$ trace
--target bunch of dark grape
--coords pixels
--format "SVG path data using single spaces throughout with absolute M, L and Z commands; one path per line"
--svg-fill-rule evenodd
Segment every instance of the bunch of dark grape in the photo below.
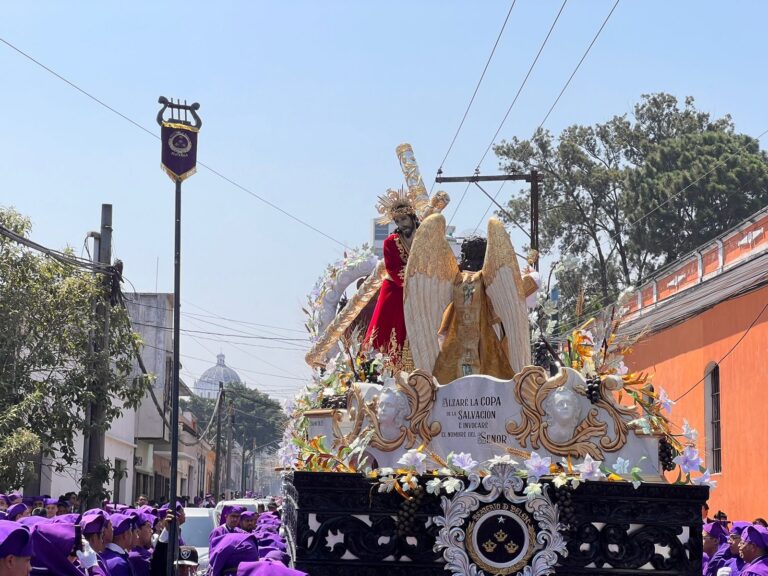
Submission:
M 559 521 L 565 528 L 568 532 L 576 528 L 577 522 L 575 511 L 572 500 L 573 489 L 570 484 L 566 483 L 555 489 L 556 500 L 559 510 Z
M 674 458 L 678 456 L 678 452 L 664 436 L 659 440 L 658 449 L 659 462 L 664 471 L 671 471 L 675 469 L 676 465 L 673 461 Z
M 548 348 L 542 336 L 533 344 L 534 356 L 534 365 L 542 367 L 546 370 L 550 370 L 551 358 Z
M 398 511 L 396 521 L 396 525 L 397 535 L 402 538 L 415 534 L 418 528 L 417 514 L 422 502 L 424 495 L 423 487 L 419 486 L 409 491 L 410 497 L 402 502 Z
M 325 409 L 347 409 L 347 399 L 346 395 L 336 395 L 334 396 L 329 396 L 323 397 L 321 403 L 321 407 Z
M 599 376 L 594 374 L 586 379 L 586 392 L 589 399 L 593 404 L 597 403 L 601 398 L 601 394 L 600 390 L 601 380 Z

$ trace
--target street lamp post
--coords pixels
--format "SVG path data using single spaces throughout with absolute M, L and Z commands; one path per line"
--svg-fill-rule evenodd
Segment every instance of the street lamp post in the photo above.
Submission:
M 178 473 L 179 413 L 179 392 L 180 300 L 180 259 L 181 237 L 181 182 L 196 172 L 197 134 L 202 124 L 197 112 L 200 104 L 182 104 L 178 99 L 176 103 L 161 96 L 158 101 L 163 106 L 157 115 L 157 121 L 161 128 L 162 158 L 162 167 L 175 183 L 175 241 L 174 266 L 173 354 L 173 378 L 171 392 L 172 401 L 170 435 L 171 452 L 169 510 L 176 510 Z M 166 575 L 172 575 L 177 552 L 178 540 L 178 522 L 170 522 Z M 162 117 L 166 110 L 170 110 L 170 116 L 167 120 Z M 194 122 L 187 119 L 190 113 Z

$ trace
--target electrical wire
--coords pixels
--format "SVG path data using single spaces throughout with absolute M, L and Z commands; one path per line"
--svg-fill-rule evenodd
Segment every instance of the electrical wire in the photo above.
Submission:
M 316 227 L 258 194 L 212 167 L 198 160 L 197 164 L 223 180 L 298 223 L 346 249 L 351 248 L 343 242 L 333 237 Z M 0 37 L 1 42 L 27 59 L 56 77 L 101 106 L 125 120 L 137 128 L 159 140 L 160 138 L 156 133 L 148 129 L 77 85 L 5 39 Z
M 495 141 L 502 129 L 530 76 L 562 13 L 566 5 L 568 0 L 564 0 L 550 27 L 548 32 L 537 53 L 512 102 L 506 112 L 477 165 L 478 169 L 492 147 Z M 581 61 L 576 68 L 558 97 L 558 100 L 573 77 L 581 64 Z M 596 35 L 587 51 L 582 58 L 582 62 L 597 37 Z M 552 107 L 557 103 L 557 99 Z M 607 19 L 603 24 L 604 27 Z M 598 36 L 602 29 L 598 32 Z
M 492 147 L 493 143 L 500 132 L 526 84 L 544 49 L 566 5 L 568 0 L 564 0 L 534 58 L 512 101 L 489 144 L 476 165 L 475 174 L 479 173 L 480 167 L 485 158 Z M 458 212 L 465 198 L 469 187 L 469 182 L 464 190 L 448 223 L 450 225 Z M 440 170 L 442 169 L 442 164 Z
M 717 363 L 718 366 L 726 359 L 730 356 L 746 337 L 768 308 L 768 301 L 766 303 L 742 335 L 734 344 L 720 359 Z M 707 375 L 705 375 L 688 389 L 674 401 L 678 402 L 685 397 L 707 379 Z
M 180 311 L 182 316 L 186 316 L 207 324 L 232 330 L 236 330 L 244 334 L 256 334 L 253 332 L 248 332 L 206 320 L 203 318 L 214 318 L 238 324 L 260 327 L 265 327 L 273 329 L 296 333 L 307 334 L 306 329 L 302 330 L 252 322 L 232 319 L 216 315 L 204 315 L 191 312 Z M 134 306 L 160 310 L 168 312 L 173 310 L 171 307 L 159 306 L 141 302 L 134 298 L 125 297 Z M 199 308 L 199 307 L 187 301 L 182 302 Z M 281 335 L 266 331 L 265 333 L 279 336 Z M 134 291 L 134 295 L 139 294 Z
M 558 103 L 593 47 L 621 0 L 616 0 L 613 6 L 596 33 L 574 69 L 560 91 L 557 97 L 551 106 L 535 131 L 534 135 L 541 129 Z M 496 138 L 497 137 L 506 118 L 506 115 L 483 155 L 483 160 L 491 148 Z M 495 197 L 496 197 L 504 186 L 504 181 L 501 185 Z M 462 203 L 460 202 L 455 211 L 453 217 Z M 491 204 L 485 211 L 486 215 L 491 206 Z M 564 6 L 562 5 L 561 12 Z M 558 19 L 560 14 L 558 13 Z
M 46 255 L 62 264 L 87 270 L 99 272 L 109 275 L 117 275 L 117 272 L 112 265 L 87 260 L 76 256 L 52 249 L 31 240 L 0 225 L 0 235 L 26 247 Z
M 229 366 L 233 369 L 240 372 L 250 373 L 263 376 L 272 377 L 290 380 L 295 380 L 305 382 L 309 381 L 309 377 L 305 378 L 301 378 L 269 373 L 261 372 L 233 366 Z M 188 355 L 182 354 L 179 356 L 186 358 L 203 362 L 207 362 L 210 360 Z M 145 343 L 143 346 L 169 353 L 173 352 L 170 350 Z
M 441 173 L 443 167 L 456 141 L 471 108 L 498 45 L 511 15 L 512 11 L 517 1 L 513 0 L 492 48 L 476 86 L 453 137 L 447 150 L 439 166 L 438 173 Z
M 295 377 L 299 376 L 287 370 L 281 366 L 273 363 L 258 356 L 247 350 L 243 350 L 236 342 L 229 342 L 232 346 L 239 350 L 244 354 L 270 367 L 275 368 L 284 373 Z M 297 349 L 294 351 L 304 352 L 306 351 L 301 349 Z
M 233 333 L 223 333 L 199 330 L 185 329 L 180 329 L 181 332 L 193 334 L 200 334 L 237 338 L 263 340 L 285 342 L 306 342 L 306 339 L 277 337 L 254 335 L 249 335 Z M 155 328 L 165 330 L 173 330 L 173 328 L 164 326 L 135 322 L 136 325 Z

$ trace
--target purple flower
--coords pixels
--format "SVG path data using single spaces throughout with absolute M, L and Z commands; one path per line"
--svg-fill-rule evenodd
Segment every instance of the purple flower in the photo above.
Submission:
M 699 456 L 698 451 L 695 447 L 689 446 L 684 449 L 682 453 L 673 459 L 673 462 L 679 465 L 683 472 L 687 474 L 693 471 L 697 471 L 702 464 L 702 462 Z
M 696 485 L 706 485 L 711 488 L 715 488 L 718 482 L 711 480 L 711 476 L 708 469 L 703 472 L 701 476 L 692 479 L 692 482 Z
M 464 452 L 452 456 L 451 463 L 454 467 L 459 468 L 467 473 L 471 473 L 478 464 L 478 462 L 472 459 L 472 455 Z
M 528 471 L 530 477 L 537 478 L 550 474 L 551 457 L 541 458 L 536 452 L 532 452 L 530 459 L 523 461 Z
M 587 454 L 582 464 L 575 465 L 574 469 L 580 472 L 580 476 L 581 480 L 599 480 L 605 477 L 605 475 L 600 469 L 601 461 L 593 460 L 591 456 Z
M 414 468 L 417 474 L 424 474 L 426 471 L 426 463 L 425 465 L 426 455 L 415 450 L 412 449 L 407 452 L 398 460 L 398 464 L 400 464 L 407 468 Z
M 670 399 L 666 392 L 663 388 L 660 388 L 658 397 L 658 401 L 661 406 L 667 413 L 671 413 L 672 406 L 676 403 Z

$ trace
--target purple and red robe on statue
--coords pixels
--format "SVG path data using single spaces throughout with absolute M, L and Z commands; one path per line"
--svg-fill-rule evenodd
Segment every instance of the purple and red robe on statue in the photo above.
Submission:
M 383 245 L 383 255 L 387 275 L 382 284 L 372 318 L 366 333 L 365 342 L 369 342 L 372 348 L 385 352 L 390 352 L 390 342 L 394 331 L 398 350 L 401 350 L 406 338 L 406 328 L 404 314 L 404 299 L 403 290 L 405 271 L 409 253 L 399 234 L 395 233 L 385 239 Z

